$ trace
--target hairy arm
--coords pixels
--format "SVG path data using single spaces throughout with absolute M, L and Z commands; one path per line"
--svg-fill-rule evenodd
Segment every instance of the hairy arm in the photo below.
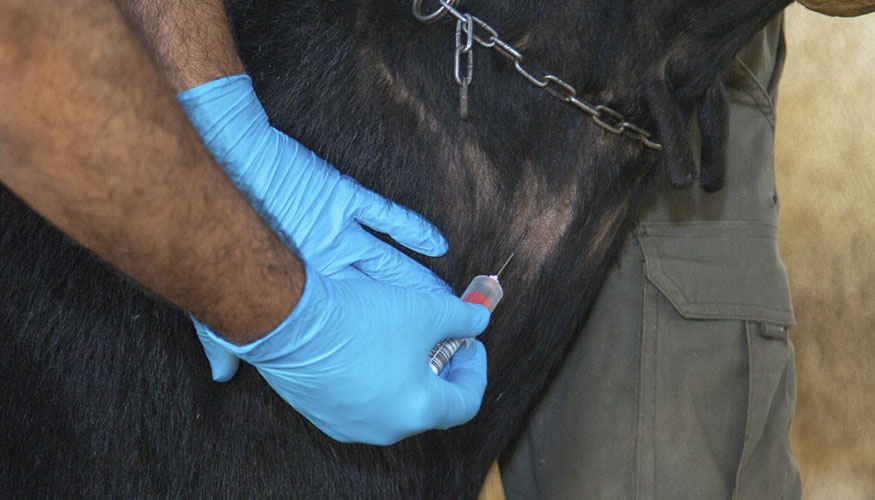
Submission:
M 280 323 L 299 300 L 304 282 L 303 266 L 250 207 L 210 156 L 177 104 L 174 95 L 137 36 L 110 0 L 10 1 L 0 3 L 0 143 L 0 180 L 52 223 L 126 273 L 188 311 L 226 336 L 229 341 L 242 344 L 259 338 Z M 195 84 L 214 76 L 206 69 L 173 79 L 175 87 Z M 198 56 L 215 56 L 203 46 L 192 45 Z M 240 64 L 234 55 L 230 64 Z
M 244 71 L 232 39 L 222 0 L 115 0 L 152 53 L 174 91 L 178 93 L 206 82 L 225 76 L 238 74 Z

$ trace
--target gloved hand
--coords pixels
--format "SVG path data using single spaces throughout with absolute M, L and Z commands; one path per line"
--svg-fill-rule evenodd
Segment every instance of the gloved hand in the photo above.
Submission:
M 479 334 L 487 326 L 489 315 L 487 308 L 464 302 L 449 293 L 434 293 L 394 286 L 370 279 L 333 279 L 325 277 L 306 264 L 306 282 L 301 299 L 287 319 L 265 337 L 247 345 L 235 346 L 215 335 L 205 326 L 195 321 L 196 328 L 203 344 L 226 350 L 254 365 L 275 391 L 319 428 L 337 440 L 386 445 L 421 431 L 458 425 L 472 418 L 479 408 L 486 384 L 486 353 L 481 343 L 475 340 L 453 358 L 451 373 L 444 379 L 433 374 L 427 362 L 429 352 L 436 342 L 445 338 L 468 338 Z
M 177 97 L 183 109 L 211 152 L 235 184 L 276 231 L 291 238 L 303 259 L 328 277 L 352 265 L 371 278 L 404 286 L 419 286 L 425 289 L 440 290 L 448 289 L 447 285 L 430 271 L 365 231 L 360 224 L 390 235 L 394 240 L 410 249 L 429 256 L 444 255 L 448 245 L 437 229 L 420 216 L 363 187 L 269 124 L 266 113 L 255 95 L 250 77 L 244 74 L 221 78 L 180 93 Z
M 448 245 L 440 233 L 423 218 L 361 186 L 332 167 L 295 141 L 269 125 L 268 118 L 253 90 L 251 80 L 247 75 L 236 75 L 212 81 L 179 94 L 178 99 L 189 118 L 214 156 L 234 182 L 278 233 L 286 236 L 297 247 L 302 259 L 326 276 L 350 278 L 366 276 L 387 283 L 433 291 L 448 291 L 449 287 L 430 271 L 364 230 L 360 223 L 387 234 L 406 247 L 429 256 L 444 255 Z M 228 381 L 236 371 L 239 360 L 226 350 L 214 345 L 203 345 L 210 362 L 214 381 Z

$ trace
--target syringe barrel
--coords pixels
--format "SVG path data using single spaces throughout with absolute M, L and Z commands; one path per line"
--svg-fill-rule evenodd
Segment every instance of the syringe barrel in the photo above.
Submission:
M 491 276 L 477 275 L 471 282 L 462 295 L 462 300 L 467 302 L 480 304 L 486 307 L 491 313 L 499 303 L 503 296 L 503 290 L 499 283 L 497 278 Z
M 461 296 L 462 300 L 471 303 L 480 304 L 486 307 L 491 313 L 503 297 L 503 291 L 496 277 L 482 275 L 478 275 L 471 282 Z M 445 365 L 453 356 L 464 341 L 460 339 L 448 339 L 438 343 L 432 350 L 429 357 L 429 363 L 433 372 L 438 375 Z

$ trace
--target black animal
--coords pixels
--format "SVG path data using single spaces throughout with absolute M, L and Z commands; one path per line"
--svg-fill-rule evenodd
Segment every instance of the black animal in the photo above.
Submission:
M 445 432 L 429 432 L 389 447 L 340 444 L 324 436 L 277 397 L 251 368 L 244 365 L 231 383 L 215 384 L 187 316 L 114 272 L 41 219 L 6 190 L 0 191 L 0 354 L 0 491 L 11 498 L 118 497 L 472 498 L 478 490 L 490 464 L 505 447 L 584 320 L 589 305 L 641 202 L 664 171 L 677 187 L 699 180 L 704 189 L 718 189 L 722 177 L 726 110 L 719 81 L 722 72 L 741 45 L 789 2 L 785 0 L 462 0 L 459 6 L 495 27 L 502 38 L 519 48 L 530 71 L 549 71 L 575 86 L 586 99 L 611 107 L 655 134 L 664 151 L 657 152 L 626 136 L 607 133 L 577 109 L 530 85 L 496 52 L 476 48 L 469 119 L 459 120 L 457 85 L 452 80 L 455 21 L 449 17 L 427 26 L 412 18 L 409 0 L 300 0 L 281 2 L 238 0 L 228 6 L 239 48 L 273 123 L 370 188 L 424 214 L 440 227 L 452 245 L 448 256 L 423 261 L 460 291 L 472 276 L 493 271 L 511 251 L 517 254 L 503 276 L 506 295 L 483 339 L 488 351 L 490 383 L 480 413 L 471 423 Z M 703 141 L 700 163 L 690 147 L 690 121 L 696 114 Z

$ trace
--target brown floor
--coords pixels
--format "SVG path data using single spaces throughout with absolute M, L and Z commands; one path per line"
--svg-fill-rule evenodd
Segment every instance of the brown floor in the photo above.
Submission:
M 787 12 L 788 59 L 780 93 L 776 156 L 781 207 L 780 245 L 789 272 L 798 325 L 792 332 L 797 351 L 798 406 L 792 433 L 794 451 L 802 468 L 806 499 L 875 499 L 875 14 L 855 19 L 827 18 L 793 5 Z

